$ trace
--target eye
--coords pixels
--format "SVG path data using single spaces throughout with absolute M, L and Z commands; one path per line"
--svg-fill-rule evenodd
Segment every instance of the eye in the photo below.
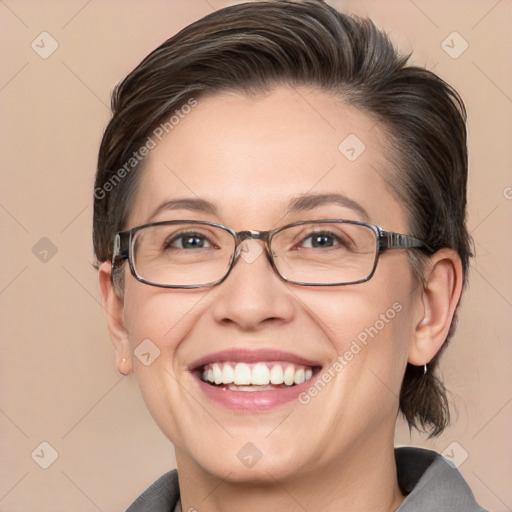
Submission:
M 167 239 L 164 243 L 164 248 L 166 249 L 170 248 L 185 249 L 194 249 L 209 248 L 213 247 L 206 236 L 196 232 L 180 232 Z
M 347 247 L 348 243 L 344 239 L 337 235 L 331 232 L 325 231 L 318 231 L 310 234 L 304 238 L 300 246 L 306 248 L 328 248 L 336 246 L 340 246 Z

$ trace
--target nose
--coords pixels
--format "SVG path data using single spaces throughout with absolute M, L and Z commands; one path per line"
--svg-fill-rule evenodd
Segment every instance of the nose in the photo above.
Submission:
M 268 324 L 285 324 L 292 319 L 296 311 L 296 307 L 288 284 L 283 281 L 275 272 L 271 265 L 264 248 L 263 242 L 252 239 L 247 239 L 241 245 L 238 259 L 227 279 L 216 287 L 216 295 L 213 307 L 213 312 L 216 322 L 234 325 L 244 331 L 256 331 Z

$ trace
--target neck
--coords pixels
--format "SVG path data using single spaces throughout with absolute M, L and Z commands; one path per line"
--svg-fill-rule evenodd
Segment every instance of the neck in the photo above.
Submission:
M 230 472 L 225 479 L 217 478 L 196 465 L 177 451 L 179 482 L 183 511 L 196 510 L 203 512 L 228 512 L 234 510 L 253 512 L 264 510 L 286 512 L 310 510 L 325 512 L 343 511 L 360 512 L 394 512 L 404 499 L 398 485 L 392 440 L 384 446 L 381 439 L 379 444 L 374 442 L 363 446 L 353 446 L 337 460 L 321 467 L 302 468 L 300 473 L 278 480 L 273 477 L 271 468 L 264 472 L 266 476 L 257 481 L 236 482 L 229 478 Z

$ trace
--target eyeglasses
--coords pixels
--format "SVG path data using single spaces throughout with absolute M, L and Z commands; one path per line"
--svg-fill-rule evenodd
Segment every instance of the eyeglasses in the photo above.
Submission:
M 249 239 L 262 240 L 265 244 L 267 258 L 275 272 L 285 281 L 303 286 L 334 286 L 361 283 L 369 280 L 374 274 L 380 254 L 389 249 L 407 249 L 416 248 L 434 252 L 427 244 L 411 236 L 393 232 L 388 232 L 373 224 L 358 221 L 329 219 L 298 222 L 268 231 L 247 230 L 238 232 L 217 223 L 188 220 L 177 220 L 158 222 L 139 226 L 127 231 L 116 233 L 114 238 L 113 269 L 128 258 L 132 275 L 138 280 L 149 285 L 167 288 L 188 288 L 211 287 L 225 280 L 239 259 L 243 242 Z

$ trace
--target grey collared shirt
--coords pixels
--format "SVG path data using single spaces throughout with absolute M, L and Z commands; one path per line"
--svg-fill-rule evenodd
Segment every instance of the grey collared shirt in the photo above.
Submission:
M 460 473 L 450 462 L 434 451 L 411 447 L 395 448 L 398 481 L 402 492 L 407 497 L 395 512 L 488 512 L 477 504 L 472 492 Z M 137 498 L 126 512 L 182 512 L 177 470 L 172 470 L 161 477 Z

